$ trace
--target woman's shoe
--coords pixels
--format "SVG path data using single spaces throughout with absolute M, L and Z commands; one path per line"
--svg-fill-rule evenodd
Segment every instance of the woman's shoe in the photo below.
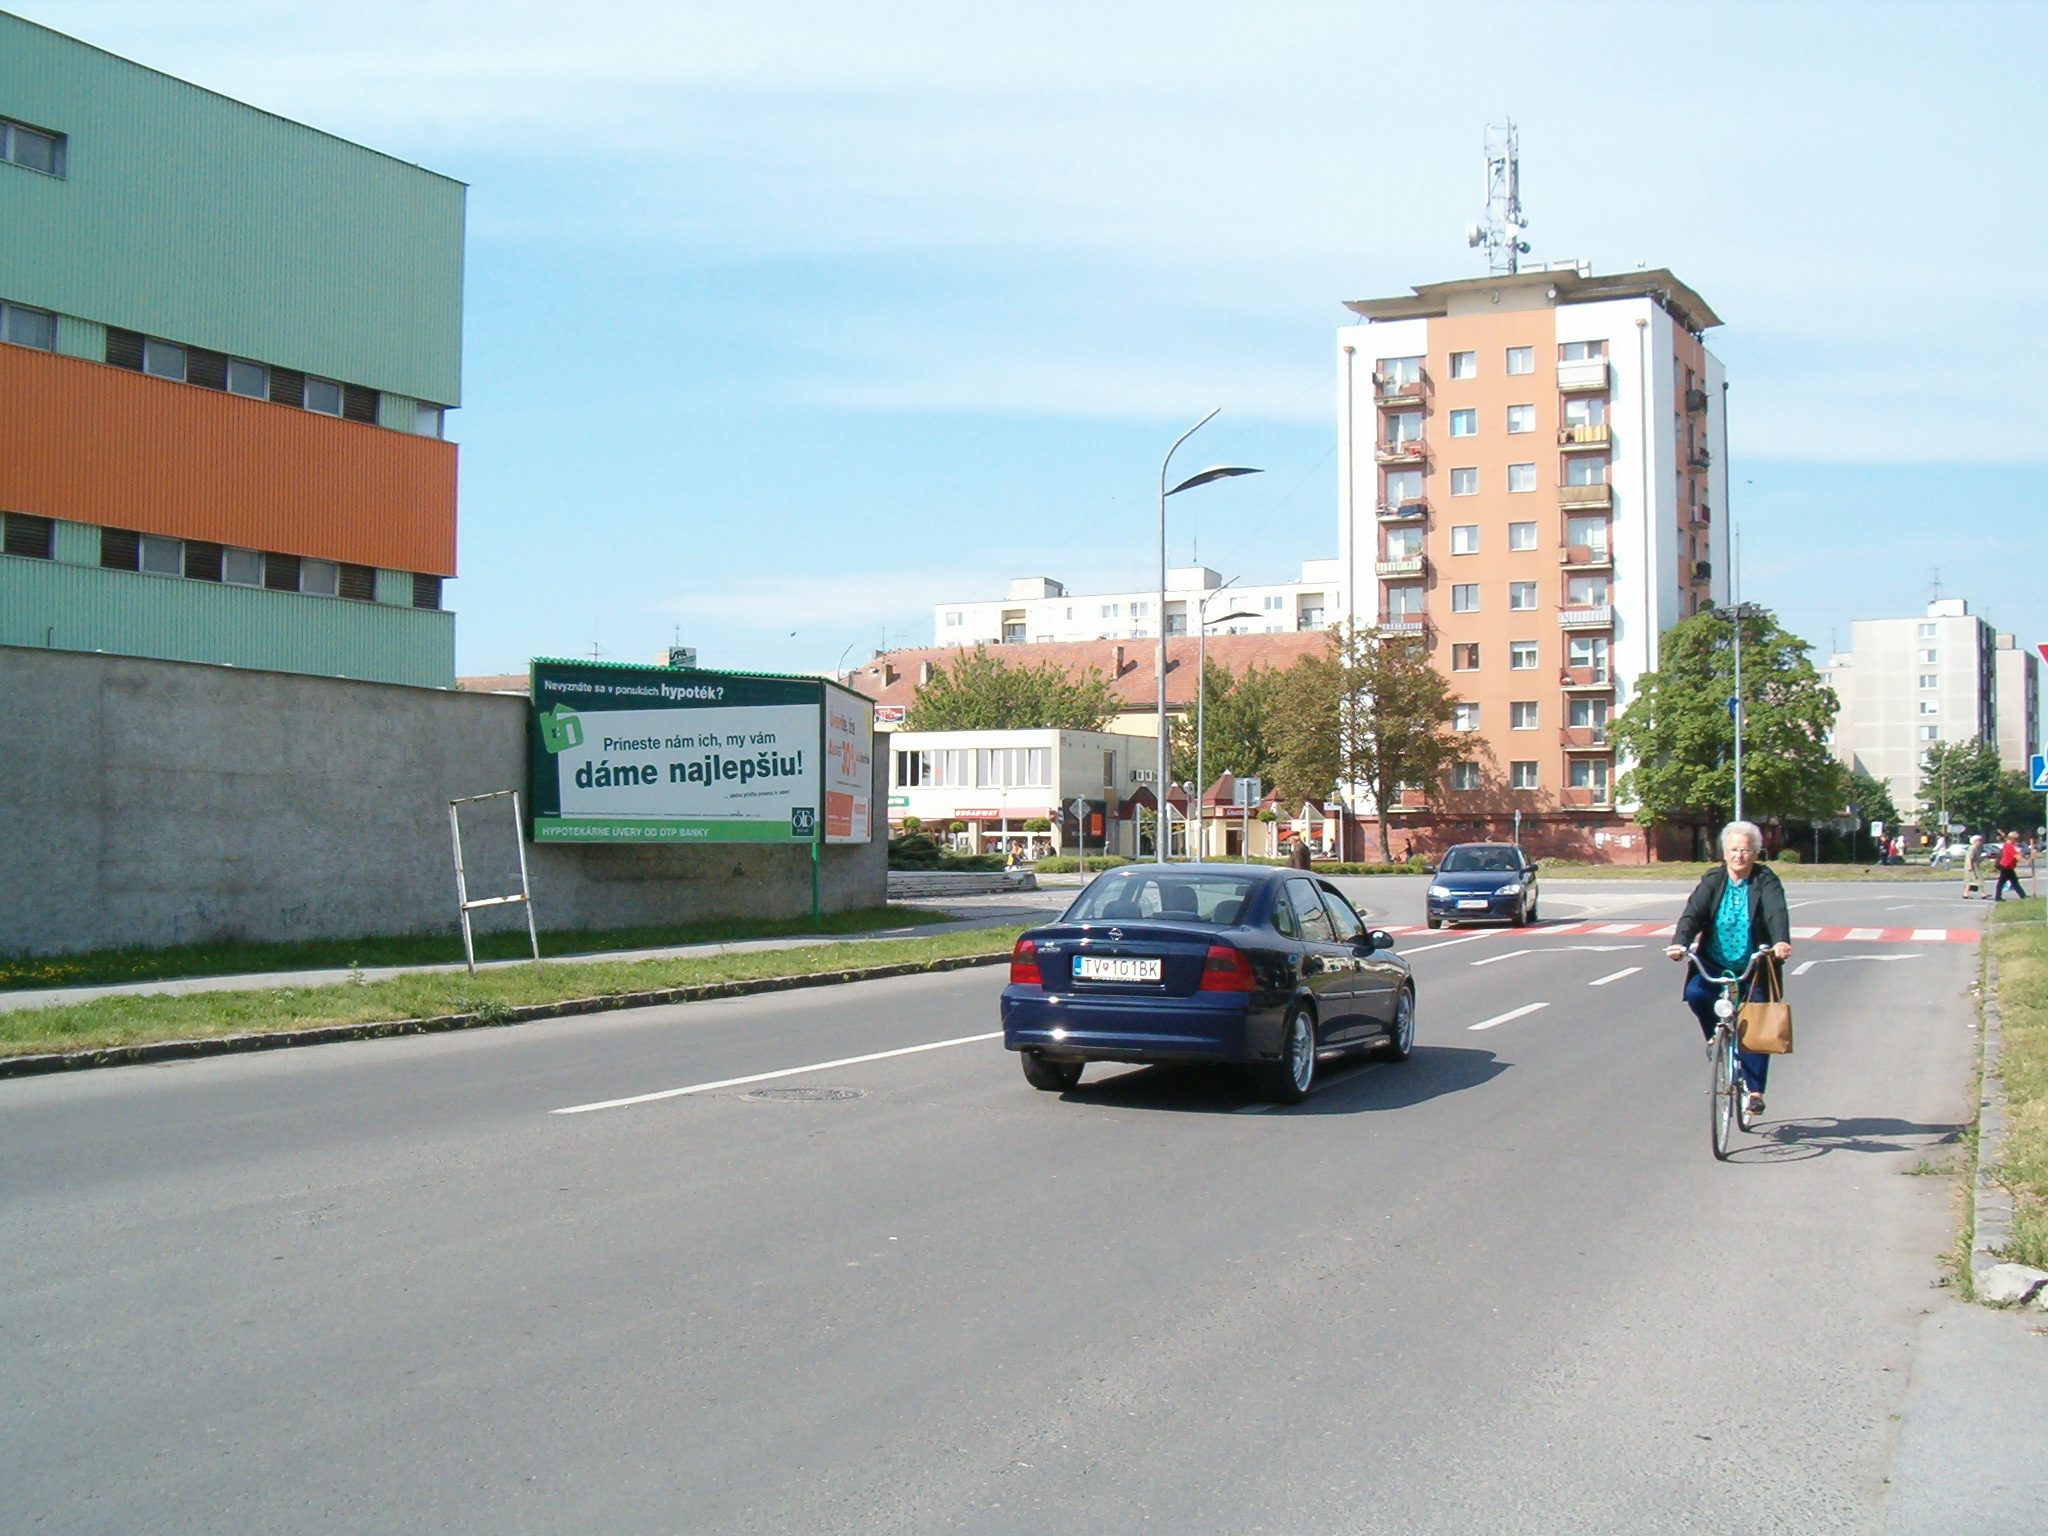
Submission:
M 1746 1113 L 1751 1116 L 1757 1116 L 1763 1114 L 1765 1103 L 1762 1093 L 1753 1091 L 1748 1094 L 1746 1109 Z

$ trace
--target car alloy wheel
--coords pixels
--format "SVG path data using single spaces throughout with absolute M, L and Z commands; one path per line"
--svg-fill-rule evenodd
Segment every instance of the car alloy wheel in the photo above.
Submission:
M 1412 1053 L 1415 1028 L 1415 1001 L 1412 993 L 1404 986 L 1398 995 L 1396 1015 L 1390 1037 L 1381 1052 L 1383 1059 L 1396 1062 L 1407 1060 Z
M 1286 1017 L 1280 1060 L 1262 1065 L 1258 1070 L 1259 1088 L 1262 1097 L 1281 1104 L 1299 1104 L 1307 1098 L 1314 1081 L 1316 1066 L 1316 1046 L 1313 1020 L 1306 1008 L 1297 1008 Z

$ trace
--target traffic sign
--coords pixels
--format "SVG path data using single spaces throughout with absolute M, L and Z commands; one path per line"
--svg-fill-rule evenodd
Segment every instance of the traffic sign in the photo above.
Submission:
M 2031 788 L 2037 792 L 2048 793 L 2048 755 L 2032 754 L 2030 761 L 2030 772 Z
M 2037 649 L 2044 661 L 2048 661 L 2048 642 L 2037 643 Z

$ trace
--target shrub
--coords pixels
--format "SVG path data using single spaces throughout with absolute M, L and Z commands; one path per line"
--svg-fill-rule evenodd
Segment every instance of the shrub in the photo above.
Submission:
M 1774 856 L 1774 862 L 1797 864 L 1801 862 L 1801 855 L 1798 850 L 1790 848 L 1782 848 Z
M 1023 822 L 1023 829 L 1027 832 L 1049 832 L 1051 825 L 1049 819 L 1044 817 L 1032 817 Z
M 905 834 L 914 834 L 921 833 L 923 828 L 922 818 L 913 815 L 907 815 L 902 820 L 900 824 Z
M 1033 867 L 1036 873 L 1079 873 L 1080 863 L 1075 856 L 1057 855 L 1039 859 Z M 1134 861 L 1126 857 L 1091 853 L 1087 858 L 1088 873 L 1130 864 Z

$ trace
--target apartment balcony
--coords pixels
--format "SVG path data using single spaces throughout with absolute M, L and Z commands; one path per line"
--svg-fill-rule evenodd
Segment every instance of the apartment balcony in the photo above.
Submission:
M 1423 498 L 1413 498 L 1396 502 L 1382 502 L 1377 505 L 1377 518 L 1382 521 L 1422 521 L 1428 518 L 1430 511 L 1429 503 Z
M 1571 545 L 1560 551 L 1560 563 L 1564 566 L 1585 570 L 1610 569 L 1613 563 L 1610 549 L 1604 545 Z
M 1703 389 L 1694 388 L 1686 391 L 1685 398 L 1685 408 L 1687 412 L 1696 414 L 1706 412 L 1708 408 L 1708 395 Z
M 1561 745 L 1568 751 L 1607 751 L 1608 743 L 1607 727 L 1603 724 L 1591 726 L 1568 726 L 1560 728 Z
M 1558 621 L 1562 629 L 1577 630 L 1609 629 L 1614 625 L 1611 604 L 1596 604 L 1561 608 L 1558 612 Z
M 1607 808 L 1613 804 L 1610 789 L 1598 787 L 1566 787 L 1559 792 L 1561 806 L 1565 808 Z
M 1704 560 L 1693 561 L 1691 580 L 1703 582 L 1711 580 L 1712 574 L 1712 565 L 1710 561 Z
M 1405 612 L 1397 614 L 1381 615 L 1376 626 L 1382 634 L 1422 636 L 1428 632 L 1429 622 L 1426 614 Z
M 1380 560 L 1375 563 L 1374 574 L 1381 579 L 1420 578 L 1426 574 L 1428 558 L 1422 554 L 1397 558 Z
M 1568 394 L 1579 394 L 1608 391 L 1609 385 L 1609 365 L 1603 358 L 1583 361 L 1560 363 L 1557 368 L 1557 382 L 1560 392 Z
M 1610 428 L 1604 424 L 1574 424 L 1561 427 L 1558 433 L 1558 441 L 1560 448 L 1567 452 L 1580 451 L 1606 451 L 1611 445 Z
M 1711 453 L 1703 447 L 1691 450 L 1686 460 L 1687 467 L 1696 471 L 1706 471 L 1711 465 Z
M 1605 484 L 1589 485 L 1566 485 L 1558 487 L 1558 498 L 1560 507 L 1607 510 L 1612 508 L 1611 487 Z
M 1427 462 L 1429 454 L 1426 444 L 1421 437 L 1397 441 L 1377 443 L 1375 447 L 1375 461 L 1382 465 L 1421 465 Z
M 1375 374 L 1372 379 L 1375 402 L 1383 406 L 1414 406 L 1424 403 L 1430 392 L 1430 384 L 1426 374 L 1414 379 L 1406 380 Z
M 1613 684 L 1609 668 L 1600 666 L 1565 666 L 1560 668 L 1560 686 L 1564 691 L 1579 693 L 1595 692 L 1611 694 Z
M 1709 503 L 1702 501 L 1695 505 L 1691 510 L 1690 523 L 1697 525 L 1707 525 L 1710 521 L 1711 508 Z

